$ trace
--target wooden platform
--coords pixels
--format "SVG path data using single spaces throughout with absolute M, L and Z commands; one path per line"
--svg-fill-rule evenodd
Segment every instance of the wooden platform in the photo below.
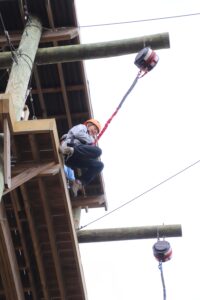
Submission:
M 0 99 L 1 126 L 4 131 L 4 158 L 5 180 L 6 186 L 0 206 L 0 266 L 1 270 L 0 289 L 0 299 L 38 299 L 65 299 L 82 300 L 87 299 L 86 291 L 78 244 L 74 224 L 72 207 L 106 207 L 106 201 L 104 195 L 91 195 L 71 200 L 67 187 L 61 158 L 58 152 L 59 142 L 55 120 L 51 119 L 23 121 L 15 121 L 12 101 L 9 95 L 1 94 Z M 8 150 L 11 149 L 11 156 Z

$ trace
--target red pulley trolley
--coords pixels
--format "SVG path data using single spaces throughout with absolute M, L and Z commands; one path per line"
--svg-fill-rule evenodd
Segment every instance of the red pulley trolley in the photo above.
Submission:
M 155 257 L 158 261 L 165 262 L 171 259 L 172 255 L 172 249 L 169 243 L 170 242 L 168 242 L 164 240 L 158 240 L 153 246 L 153 253 Z
M 156 51 L 154 51 L 148 47 L 147 47 L 143 49 L 136 55 L 135 62 L 134 62 L 137 67 L 142 71 L 146 73 L 150 71 L 155 67 L 159 60 L 159 58 L 155 52 Z

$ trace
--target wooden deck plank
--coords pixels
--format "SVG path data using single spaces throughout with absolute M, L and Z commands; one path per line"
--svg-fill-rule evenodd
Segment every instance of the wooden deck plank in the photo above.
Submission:
M 50 162 L 52 163 L 36 164 L 36 165 L 26 169 L 26 170 L 12 178 L 11 181 L 11 186 L 9 189 L 5 189 L 3 193 L 3 195 L 4 195 L 10 192 L 20 186 L 34 177 L 38 175 L 45 170 L 54 166 L 54 162 Z

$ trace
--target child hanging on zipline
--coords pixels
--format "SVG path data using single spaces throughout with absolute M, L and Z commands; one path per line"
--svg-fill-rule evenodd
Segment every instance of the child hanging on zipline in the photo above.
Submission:
M 92 181 L 95 176 L 102 171 L 104 166 L 102 162 L 98 159 L 102 153 L 101 149 L 96 145 L 97 142 L 101 137 L 104 133 L 114 117 L 115 117 L 122 106 L 127 97 L 135 86 L 138 80 L 145 75 L 155 67 L 159 59 L 155 52 L 147 46 L 139 52 L 135 59 L 135 65 L 140 69 L 134 80 L 132 84 L 124 96 L 115 110 L 105 124 L 102 130 L 100 124 L 97 120 L 93 119 L 87 120 L 84 124 L 80 124 L 75 126 L 70 129 L 68 133 L 62 136 L 61 141 L 60 151 L 64 156 L 66 165 L 72 168 L 72 169 L 77 168 L 81 169 L 83 173 L 79 179 L 73 181 L 72 189 L 76 197 L 78 192 L 83 187 Z
M 97 136 L 101 130 L 101 125 L 97 120 L 93 119 L 88 119 L 84 124 L 80 124 L 73 127 L 65 134 L 61 138 L 61 144 L 59 150 L 64 156 L 65 164 L 73 169 L 78 168 L 81 170 L 81 177 L 73 181 L 72 186 L 72 190 L 75 196 L 77 196 L 79 190 L 82 190 L 82 188 L 90 183 L 103 169 L 104 165 L 99 159 L 102 153 L 102 151 L 95 143 Z

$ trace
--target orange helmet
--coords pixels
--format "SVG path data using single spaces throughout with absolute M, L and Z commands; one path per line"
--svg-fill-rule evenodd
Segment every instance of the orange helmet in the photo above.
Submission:
M 101 130 L 101 126 L 99 122 L 100 121 L 98 121 L 94 119 L 88 119 L 90 120 L 85 121 L 84 125 L 88 125 L 86 124 L 91 123 L 97 127 L 99 133 Z

